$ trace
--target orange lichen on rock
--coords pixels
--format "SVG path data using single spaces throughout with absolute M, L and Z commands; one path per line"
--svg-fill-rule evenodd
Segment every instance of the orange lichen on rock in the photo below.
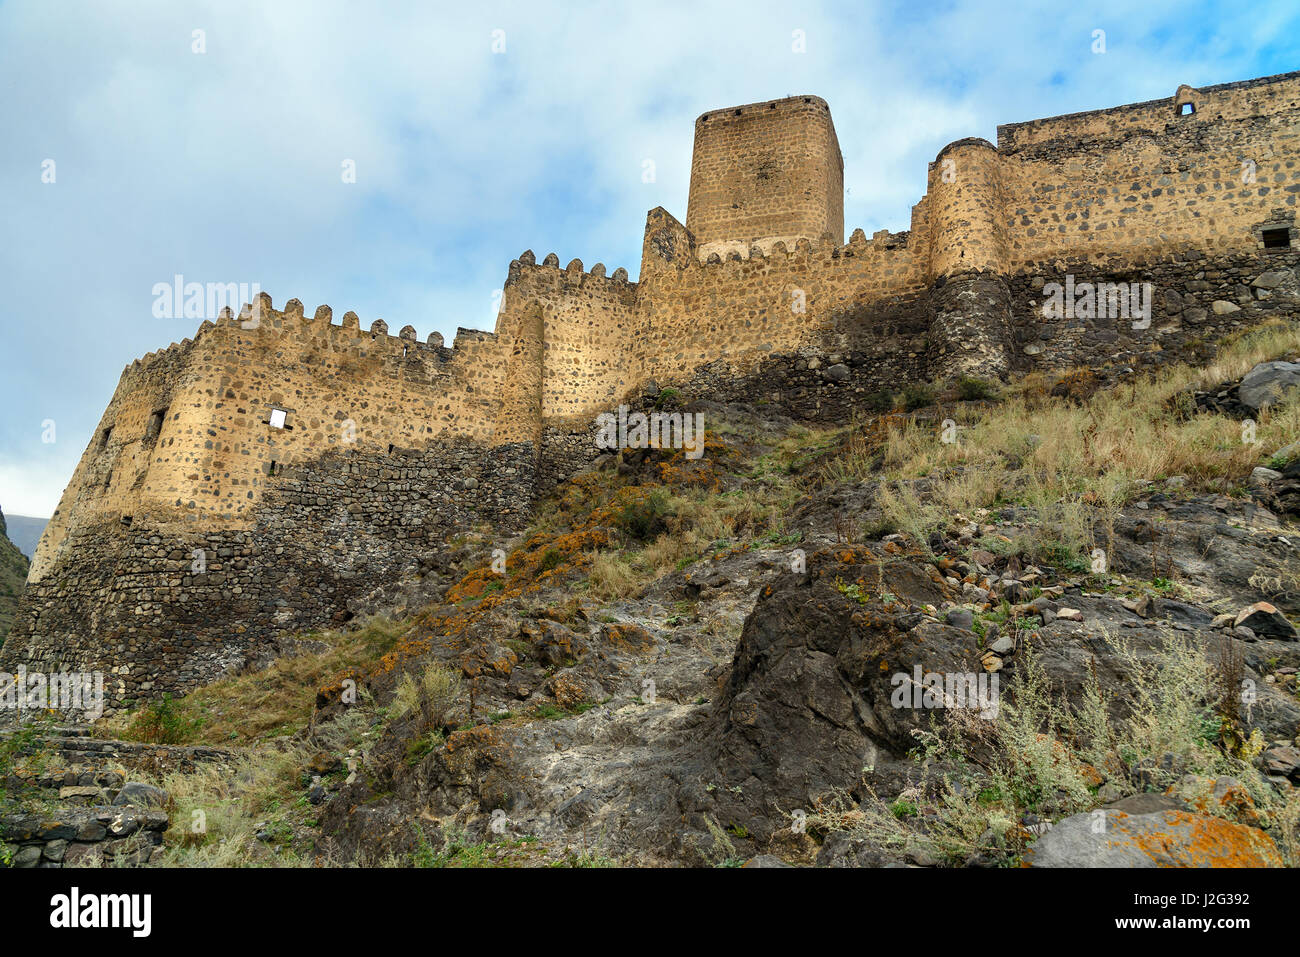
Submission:
M 1156 831 L 1121 829 L 1122 835 L 1161 867 L 1205 867 L 1228 868 L 1257 867 L 1282 867 L 1282 859 L 1273 841 L 1261 830 L 1215 817 L 1174 810 L 1161 812 L 1167 826 L 1177 829 L 1175 837 Z

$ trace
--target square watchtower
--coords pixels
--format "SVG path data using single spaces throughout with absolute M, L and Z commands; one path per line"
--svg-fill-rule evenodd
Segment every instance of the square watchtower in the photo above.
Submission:
M 711 111 L 700 116 L 696 122 L 686 225 L 700 246 L 782 239 L 792 247 L 800 237 L 816 241 L 829 232 L 837 244 L 843 243 L 843 160 L 827 102 L 815 96 L 797 96 Z

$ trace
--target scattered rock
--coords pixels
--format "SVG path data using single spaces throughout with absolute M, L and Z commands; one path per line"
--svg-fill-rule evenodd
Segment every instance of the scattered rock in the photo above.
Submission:
M 152 807 L 156 808 L 165 807 L 170 799 L 166 791 L 148 784 L 140 782 L 126 782 L 111 803 L 115 806 L 129 805 L 144 808 Z
M 1300 364 L 1282 361 L 1260 363 L 1251 369 L 1242 379 L 1239 388 L 1240 402 L 1257 411 L 1273 403 L 1285 393 L 1300 383 Z
M 1300 780 L 1300 748 L 1289 745 L 1281 745 L 1268 749 L 1263 756 L 1267 772 L 1271 775 L 1278 775 L 1295 780 Z
M 952 626 L 968 630 L 972 629 L 974 619 L 971 610 L 963 607 L 958 606 L 949 609 L 945 614 L 945 619 L 946 623 Z
M 1276 607 L 1267 602 L 1258 602 L 1241 610 L 1236 617 L 1234 625 L 1239 628 L 1249 628 L 1255 636 L 1273 637 L 1289 641 L 1297 640 L 1297 631 L 1287 618 L 1278 611 Z

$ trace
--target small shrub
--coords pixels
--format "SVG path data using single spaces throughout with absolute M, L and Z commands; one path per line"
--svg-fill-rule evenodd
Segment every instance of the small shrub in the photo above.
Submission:
M 130 737 L 141 742 L 157 744 L 179 744 L 187 742 L 193 733 L 202 726 L 202 719 L 184 714 L 169 693 L 165 693 L 160 700 L 147 704 L 133 717 L 129 730 Z
M 667 494 L 661 490 L 655 490 L 643 500 L 626 505 L 618 515 L 616 523 L 621 530 L 637 541 L 647 542 L 656 538 L 668 529 L 667 519 L 673 515 Z
M 921 384 L 914 384 L 906 387 L 903 391 L 903 406 L 906 411 L 912 411 L 934 404 L 936 397 L 935 392 L 931 387 Z
M 679 390 L 672 388 L 663 388 L 654 399 L 654 405 L 656 409 L 661 410 L 665 408 L 675 408 L 680 404 L 681 394 Z
M 891 411 L 895 404 L 894 394 L 886 390 L 880 390 L 868 394 L 864 400 L 864 406 L 868 411 L 879 414 Z
M 918 812 L 917 804 L 899 797 L 890 807 L 890 811 L 896 819 L 903 820 L 907 818 L 916 816 Z
M 418 709 L 424 727 L 436 730 L 447 724 L 451 713 L 461 693 L 462 685 L 459 673 L 438 663 L 433 663 L 426 667 L 418 679 L 409 673 L 403 675 L 397 685 L 394 698 L 389 710 L 390 717 L 399 718 Z
M 957 386 L 959 398 L 966 401 L 994 399 L 997 395 L 997 390 L 993 384 L 981 379 L 972 377 L 962 377 L 959 381 Z

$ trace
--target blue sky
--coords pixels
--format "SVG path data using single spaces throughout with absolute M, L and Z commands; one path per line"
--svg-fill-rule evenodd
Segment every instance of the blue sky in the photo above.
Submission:
M 927 161 L 954 138 L 994 135 L 999 124 L 1173 95 L 1180 82 L 1200 86 L 1300 69 L 1300 6 L 1293 3 L 988 3 L 543 3 L 146 2 L 0 1 L 0 288 L 0 509 L 12 514 L 50 515 L 126 363 L 194 333 L 196 320 L 154 318 L 152 287 L 180 273 L 189 281 L 258 283 L 279 306 L 292 297 L 362 316 L 452 337 L 457 326 L 488 328 L 509 261 L 527 248 L 637 273 L 644 212 L 660 204 L 684 220 L 694 117 L 708 109 L 809 92 L 829 101 L 845 160 L 846 230 L 907 229 L 912 205 L 924 192 Z M 356 183 L 343 183 L 343 161 L 355 161 Z M 42 183 L 42 163 L 54 159 L 55 182 Z M 1093 53 L 1094 30 L 1105 30 L 1105 53 Z M 203 30 L 206 53 L 194 53 L 194 30 Z M 504 52 L 493 52 L 493 31 L 504 31 Z M 642 181 L 646 159 L 655 163 L 654 182 Z

